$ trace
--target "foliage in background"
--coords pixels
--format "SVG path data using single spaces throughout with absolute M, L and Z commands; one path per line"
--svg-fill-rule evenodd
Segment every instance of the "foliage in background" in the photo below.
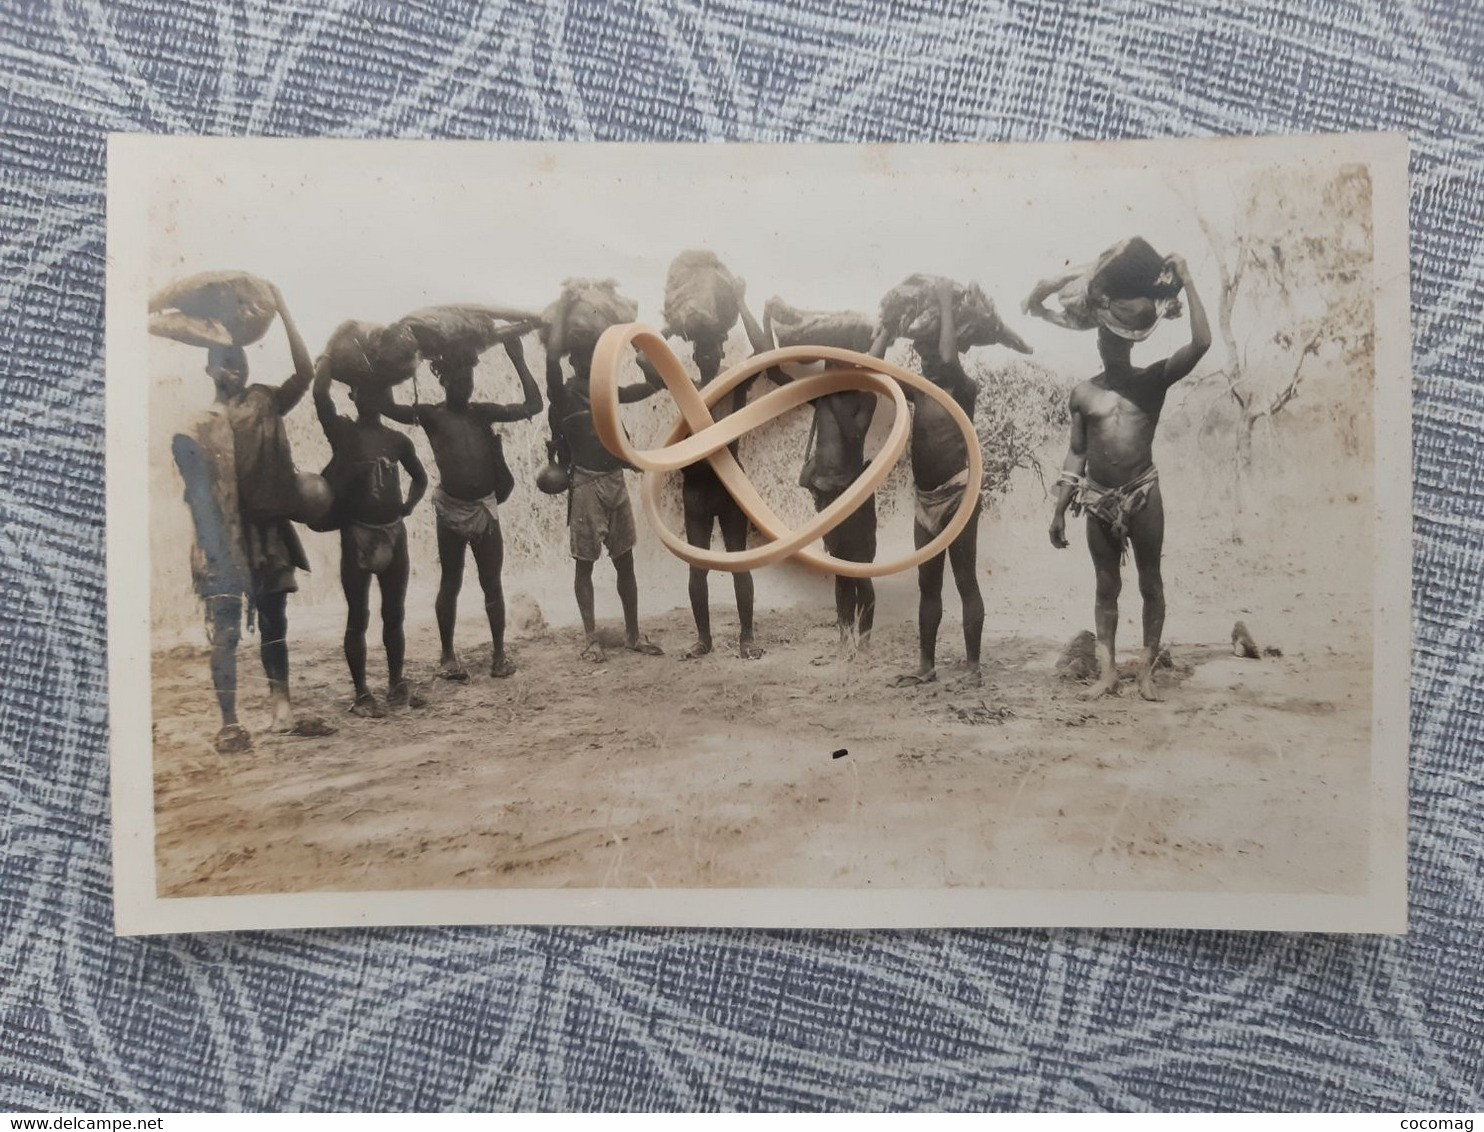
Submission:
M 1034 474 L 1044 489 L 1046 482 L 1046 468 L 1042 458 L 1048 445 L 1065 434 L 1069 424 L 1068 389 L 1055 373 L 1044 366 L 1020 356 L 996 363 L 972 356 L 964 368 L 981 388 L 974 421 L 984 457 L 982 494 L 986 504 L 1008 493 L 1017 468 Z

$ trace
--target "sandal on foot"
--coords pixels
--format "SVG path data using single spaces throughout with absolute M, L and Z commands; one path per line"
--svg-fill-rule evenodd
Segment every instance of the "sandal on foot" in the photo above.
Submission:
M 250 733 L 239 724 L 230 724 L 222 727 L 215 738 L 213 745 L 217 754 L 230 754 L 241 753 L 252 750 L 252 741 Z
M 367 692 L 357 697 L 350 710 L 352 714 L 362 718 L 383 718 L 386 713 L 385 709 L 372 693 Z
M 387 707 L 405 707 L 415 709 L 419 709 L 427 706 L 427 700 L 405 680 L 389 689 L 386 701 Z

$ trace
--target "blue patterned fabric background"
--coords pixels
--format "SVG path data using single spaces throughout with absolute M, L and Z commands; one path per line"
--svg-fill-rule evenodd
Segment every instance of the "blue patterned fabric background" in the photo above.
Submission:
M 499 4 L 14 0 L 0 7 L 0 389 L 0 743 L 0 1109 L 765 1108 L 1480 1109 L 1484 1055 L 1484 597 L 1484 467 L 1475 438 L 1484 419 L 1484 8 L 1471 0 L 1085 4 L 855 0 Z M 1416 417 L 1416 559 L 1411 936 L 1397 939 L 1156 932 L 806 933 L 448 929 L 115 939 L 111 931 L 104 612 L 103 407 L 104 152 L 106 132 L 648 140 L 1035 140 L 1347 130 L 1404 130 L 1412 137 L 1412 266 Z

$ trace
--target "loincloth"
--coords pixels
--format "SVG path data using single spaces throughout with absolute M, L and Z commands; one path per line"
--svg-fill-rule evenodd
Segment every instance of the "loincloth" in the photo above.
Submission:
M 497 494 L 493 493 L 480 500 L 468 501 L 452 496 L 439 487 L 434 490 L 433 503 L 439 524 L 453 533 L 471 542 L 477 541 L 499 526 Z
M 962 502 L 968 486 L 968 471 L 967 466 L 945 482 L 931 489 L 914 488 L 914 515 L 916 523 L 932 536 L 936 536 L 944 530 Z
M 405 545 L 406 536 L 405 525 L 400 517 L 390 523 L 374 524 L 355 522 L 347 523 L 342 529 L 342 554 L 350 554 L 357 568 L 365 573 L 380 575 L 390 568 L 400 545 Z
M 1074 514 L 1085 512 L 1103 524 L 1120 543 L 1127 543 L 1129 536 L 1129 527 L 1132 517 L 1145 507 L 1150 496 L 1158 485 L 1158 470 L 1151 464 L 1146 471 L 1126 484 L 1113 488 L 1105 487 L 1086 477 L 1080 481 L 1072 505 Z

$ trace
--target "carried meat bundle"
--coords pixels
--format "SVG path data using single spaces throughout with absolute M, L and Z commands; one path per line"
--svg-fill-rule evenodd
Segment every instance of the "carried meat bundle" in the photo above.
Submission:
M 396 329 L 358 320 L 345 320 L 331 333 L 319 363 L 328 366 L 331 378 L 351 386 L 369 385 L 392 386 L 411 378 L 415 372 L 418 358 L 417 343 L 405 328 Z
M 935 339 L 940 332 L 940 316 L 937 289 L 942 277 L 914 273 L 883 296 L 880 308 L 880 324 L 892 338 Z M 972 347 L 1003 344 L 1019 349 L 1023 346 L 1018 337 L 1006 327 L 991 301 L 977 284 L 964 285 L 953 282 L 953 310 L 958 350 L 962 352 Z
M 737 321 L 739 314 L 733 277 L 712 251 L 688 250 L 677 255 L 670 265 L 666 279 L 663 312 L 668 331 L 692 342 L 724 340 Z
M 419 358 L 434 359 L 456 357 L 472 360 L 497 343 L 526 334 L 542 325 L 541 317 L 529 311 L 476 304 L 453 304 L 420 309 L 386 326 L 355 320 L 343 321 L 329 337 L 323 356 L 333 379 L 353 386 L 368 382 L 389 387 L 407 380 L 414 374 Z
M 864 352 L 870 349 L 874 335 L 874 324 L 866 314 L 852 311 L 806 311 L 795 308 L 779 297 L 775 296 L 765 304 L 765 319 L 770 325 L 779 346 L 817 345 L 841 348 Z
M 152 295 L 148 304 L 150 333 L 190 345 L 204 347 L 245 346 L 262 339 L 279 310 L 271 284 L 262 279 L 242 271 L 214 271 L 193 275 L 168 285 Z
M 1165 256 L 1160 256 L 1146 240 L 1136 236 L 1120 241 L 1104 251 L 1097 260 L 1040 283 L 1027 301 L 1026 311 L 1067 329 L 1086 330 L 1101 326 L 1125 338 L 1140 340 L 1152 333 L 1161 318 L 1177 318 L 1182 309 L 1178 297 L 1183 284 Z M 1054 296 L 1059 307 L 1049 309 L 1042 304 Z
M 549 347 L 554 334 L 559 345 L 559 354 L 564 355 L 575 349 L 591 349 L 603 332 L 611 326 L 635 321 L 638 311 L 637 302 L 618 293 L 616 281 L 612 279 L 596 280 L 572 278 L 563 282 L 561 296 L 542 313 L 544 325 L 541 336 L 542 347 Z
M 450 304 L 419 309 L 392 324 L 386 330 L 386 343 L 399 342 L 404 350 L 408 338 L 416 352 L 427 358 L 452 356 L 477 356 L 493 346 L 514 337 L 520 337 L 543 325 L 542 316 L 531 311 L 480 304 Z

